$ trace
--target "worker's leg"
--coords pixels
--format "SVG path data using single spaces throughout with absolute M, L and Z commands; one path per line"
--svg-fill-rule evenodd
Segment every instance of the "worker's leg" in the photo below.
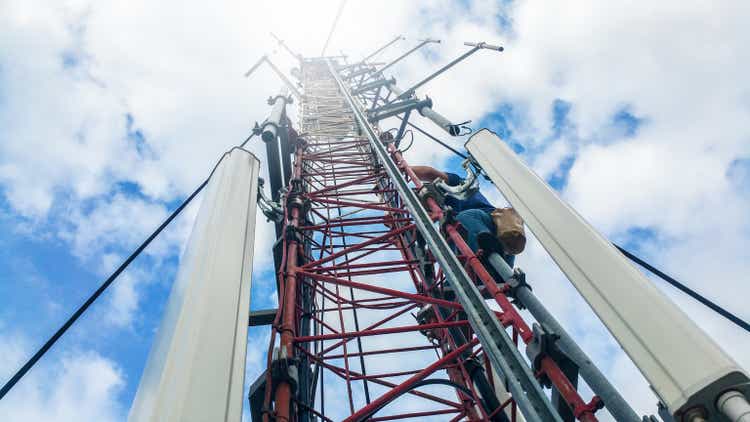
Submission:
M 467 235 L 466 241 L 469 246 L 475 253 L 479 248 L 477 237 L 480 233 L 494 233 L 495 227 L 490 215 L 485 211 L 478 209 L 470 209 L 458 213 L 456 217 L 466 231 Z
M 504 253 L 502 246 L 495 236 L 496 230 L 490 212 L 479 209 L 472 209 L 460 212 L 456 217 L 466 231 L 467 234 L 466 239 L 468 246 L 475 252 L 480 249 L 480 243 L 478 239 L 480 237 L 491 242 L 493 246 L 491 249 L 499 253 L 512 268 L 515 256 Z

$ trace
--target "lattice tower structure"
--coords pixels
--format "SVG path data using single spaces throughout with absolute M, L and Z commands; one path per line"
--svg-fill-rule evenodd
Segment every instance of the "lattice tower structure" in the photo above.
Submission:
M 299 108 L 299 137 L 294 148 L 293 174 L 284 201 L 283 259 L 278 274 L 280 307 L 273 325 L 266 384 L 264 407 L 264 420 L 388 420 L 433 417 L 437 420 L 522 420 L 516 399 L 504 389 L 509 377 L 499 378 L 444 272 L 424 240 L 413 214 L 373 146 L 373 136 L 381 133 L 376 126 L 355 119 L 355 107 L 347 100 L 341 74 L 334 74 L 338 65 L 323 58 L 302 60 L 301 81 L 304 92 Z M 443 222 L 442 230 L 474 284 L 487 300 L 495 301 L 501 310 L 492 314 L 516 345 L 533 339 L 531 330 L 504 293 L 505 286 L 499 286 L 465 242 L 455 221 Z M 580 420 L 596 421 L 597 396 L 586 403 L 555 362 L 546 357 L 537 376 L 554 387 Z M 393 142 L 385 144 L 390 159 L 415 191 L 423 186 Z M 435 226 L 447 216 L 434 200 L 428 198 L 424 204 Z M 293 365 L 297 376 L 277 376 Z

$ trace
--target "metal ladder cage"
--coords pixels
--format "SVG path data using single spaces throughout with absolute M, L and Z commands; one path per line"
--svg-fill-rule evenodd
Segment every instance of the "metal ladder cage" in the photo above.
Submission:
M 450 280 L 415 218 L 413 201 L 394 180 L 393 163 L 401 170 L 403 179 L 418 189 L 421 185 L 393 143 L 387 145 L 390 163 L 384 163 L 372 141 L 378 129 L 361 118 L 340 78 L 325 59 L 302 59 L 301 80 L 305 92 L 299 104 L 299 142 L 294 147 L 294 173 L 287 190 L 283 241 L 284 259 L 278 272 L 280 305 L 272 330 L 266 385 L 262 419 L 297 420 L 385 420 L 434 417 L 440 420 L 520 420 L 519 403 L 526 420 L 570 420 L 570 416 L 557 414 L 526 366 L 527 384 L 504 363 L 521 355 L 499 357 L 486 352 L 487 342 L 477 337 L 476 328 L 486 324 L 509 328 L 510 334 L 500 327 L 509 342 L 531 342 L 532 332 L 505 295 L 506 291 L 493 280 L 463 240 L 454 221 L 443 225 L 443 230 L 478 291 L 497 302 L 502 312 L 491 313 L 492 320 L 478 325 L 475 313 L 455 298 L 458 284 Z M 546 357 L 536 375 L 553 384 L 578 419 L 593 421 L 599 404 L 597 396 L 585 403 L 555 361 Z M 441 209 L 427 199 L 432 226 L 444 216 Z M 500 369 L 494 359 L 505 359 Z M 516 397 L 507 394 L 508 385 Z

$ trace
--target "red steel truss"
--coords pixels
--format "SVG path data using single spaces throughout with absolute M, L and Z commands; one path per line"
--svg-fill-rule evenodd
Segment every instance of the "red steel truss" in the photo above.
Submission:
M 300 135 L 294 148 L 293 177 L 286 192 L 282 264 L 278 271 L 279 310 L 274 321 L 268 359 L 264 411 L 263 420 L 390 420 L 433 417 L 437 420 L 517 420 L 516 404 L 504 389 L 472 331 L 460 304 L 454 300 L 441 270 L 425 248 L 411 216 L 382 166 L 378 164 L 368 139 L 360 135 L 352 115 L 324 61 L 305 60 L 301 69 L 304 94 L 300 107 Z M 461 237 L 459 224 L 454 222 L 443 225 L 444 233 L 484 296 L 498 305 L 497 318 L 510 332 L 515 343 L 532 341 L 532 332 L 506 295 L 505 286 L 496 282 Z M 545 357 L 537 376 L 551 382 L 581 421 L 596 421 L 597 397 L 586 403 L 552 358 Z M 416 190 L 422 185 L 394 144 L 387 145 L 392 158 Z M 436 223 L 443 219 L 443 209 L 431 198 L 424 205 Z M 492 394 L 478 390 L 480 376 Z M 296 378 L 288 375 L 290 366 L 297 366 Z

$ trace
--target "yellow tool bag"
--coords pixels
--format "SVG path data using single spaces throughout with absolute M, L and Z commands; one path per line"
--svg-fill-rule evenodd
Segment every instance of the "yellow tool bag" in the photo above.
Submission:
M 513 255 L 519 254 L 525 249 L 526 240 L 523 221 L 519 214 L 512 207 L 495 209 L 491 214 L 494 223 L 496 227 L 496 235 L 504 249 L 505 253 Z

